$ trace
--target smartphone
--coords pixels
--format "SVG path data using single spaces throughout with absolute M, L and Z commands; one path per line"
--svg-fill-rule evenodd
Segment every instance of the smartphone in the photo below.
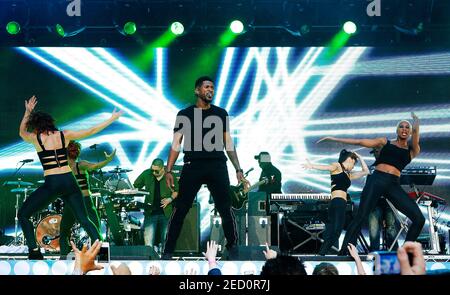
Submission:
M 97 257 L 99 263 L 109 263 L 110 261 L 110 249 L 109 242 L 102 242 L 102 245 L 98 254 Z
M 373 254 L 375 259 L 374 262 L 374 274 L 377 275 L 399 275 L 400 273 L 400 264 L 397 257 L 397 252 L 393 251 L 381 251 L 372 253 Z

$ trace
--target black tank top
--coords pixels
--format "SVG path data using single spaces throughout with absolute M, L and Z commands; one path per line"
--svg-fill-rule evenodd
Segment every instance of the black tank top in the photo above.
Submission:
M 332 185 L 331 192 L 332 192 L 336 190 L 341 190 L 345 192 L 347 192 L 347 191 L 351 184 L 351 181 L 349 177 L 345 171 L 343 166 L 340 162 L 339 164 L 340 164 L 343 171 L 342 172 L 337 174 L 331 175 L 331 187 Z
M 76 171 L 75 176 L 78 184 L 81 190 L 89 190 L 89 182 L 86 173 L 81 173 L 79 169 L 79 164 L 77 161 L 76 166 Z
M 411 148 L 409 145 L 408 149 L 401 148 L 393 144 L 392 145 L 388 139 L 387 142 L 380 151 L 379 157 L 374 164 L 375 166 L 382 163 L 390 165 L 396 168 L 401 171 L 412 161 L 410 152 Z
M 63 132 L 59 131 L 61 138 L 62 148 L 53 150 L 46 150 L 42 142 L 40 132 L 37 136 L 38 142 L 42 149 L 43 150 L 37 153 L 41 163 L 44 171 L 47 170 L 59 167 L 63 167 L 68 165 L 67 149 L 65 146 L 65 140 Z M 57 162 L 53 164 L 48 164 L 51 162 Z

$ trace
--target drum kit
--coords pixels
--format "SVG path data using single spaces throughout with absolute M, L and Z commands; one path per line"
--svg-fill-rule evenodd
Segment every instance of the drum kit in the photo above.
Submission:
M 138 245 L 143 244 L 143 232 L 141 229 L 141 225 L 143 217 L 143 200 L 148 193 L 134 189 L 126 174 L 133 170 L 117 167 L 114 169 L 103 174 L 106 174 L 105 181 L 100 180 L 95 173 L 91 175 L 92 182 L 91 191 L 91 195 L 101 220 L 101 234 L 105 240 L 117 245 Z M 64 205 L 62 199 L 57 199 L 44 210 L 38 212 L 32 216 L 32 221 L 36 229 L 36 239 L 39 246 L 49 252 L 59 252 L 60 227 Z M 25 243 L 21 233 L 18 232 L 18 211 L 21 205 L 35 188 L 33 182 L 26 182 L 19 179 L 16 181 L 7 181 L 3 185 L 12 186 L 16 186 L 9 191 L 16 194 L 15 211 L 15 222 L 14 245 L 24 245 Z M 83 230 L 79 224 L 75 224 L 72 230 L 72 238 L 77 246 L 80 246 L 89 240 L 87 233 Z M 42 184 L 45 180 L 40 180 L 36 182 Z

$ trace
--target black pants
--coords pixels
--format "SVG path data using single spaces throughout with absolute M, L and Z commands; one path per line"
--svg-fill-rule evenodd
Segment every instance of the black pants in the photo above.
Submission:
M 37 248 L 33 225 L 29 218 L 35 213 L 45 208 L 58 197 L 62 199 L 65 205 L 71 208 L 76 218 L 89 235 L 93 240 L 97 239 L 101 240 L 101 238 L 97 228 L 94 223 L 89 220 L 83 200 L 82 194 L 80 189 L 72 172 L 63 174 L 45 176 L 45 183 L 30 195 L 23 204 L 18 213 L 18 218 L 23 232 L 26 239 L 29 250 Z
M 355 217 L 350 224 L 345 236 L 343 244 L 339 254 L 347 254 L 348 252 L 347 247 L 348 243 L 356 244 L 357 237 L 361 229 L 361 226 L 375 207 L 381 196 L 385 196 L 394 206 L 396 208 L 410 219 L 412 223 L 406 236 L 406 241 L 415 241 L 419 235 L 425 223 L 425 219 L 418 206 L 401 187 L 399 181 L 399 177 L 391 174 L 382 172 L 375 170 L 373 174 L 368 178 L 362 192 L 360 202 L 359 208 Z
M 65 206 L 62 217 L 60 228 L 60 251 L 61 255 L 67 255 L 71 250 L 70 242 L 71 230 L 76 220 L 75 215 L 70 207 Z M 100 220 L 96 209 L 92 199 L 90 196 L 83 196 L 83 201 L 88 214 L 88 218 L 95 224 L 99 230 L 101 226 L 100 224 Z
M 328 223 L 327 223 L 324 235 L 324 242 L 321 247 L 319 251 L 319 255 L 325 255 L 329 253 L 332 246 L 339 248 L 339 238 L 345 224 L 345 219 L 346 207 L 347 201 L 339 197 L 335 197 L 330 201 L 330 205 L 328 211 Z
M 180 177 L 179 188 L 179 193 L 174 203 L 174 209 L 168 223 L 168 229 L 166 237 L 165 248 L 164 253 L 173 253 L 180 233 L 184 218 L 190 209 L 194 199 L 202 184 L 206 184 L 214 200 L 216 209 L 217 209 L 222 219 L 222 224 L 225 236 L 227 240 L 227 249 L 235 245 L 238 239 L 234 214 L 231 208 L 231 201 L 229 192 L 230 184 L 226 163 L 222 160 L 199 160 L 190 162 L 184 164 Z

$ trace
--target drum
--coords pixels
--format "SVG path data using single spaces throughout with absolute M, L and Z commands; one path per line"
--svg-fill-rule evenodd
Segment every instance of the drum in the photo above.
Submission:
M 62 216 L 59 214 L 53 214 L 47 216 L 40 220 L 37 226 L 36 231 L 36 240 L 40 247 L 52 252 L 60 251 L 60 245 L 59 241 L 60 237 L 60 227 Z

